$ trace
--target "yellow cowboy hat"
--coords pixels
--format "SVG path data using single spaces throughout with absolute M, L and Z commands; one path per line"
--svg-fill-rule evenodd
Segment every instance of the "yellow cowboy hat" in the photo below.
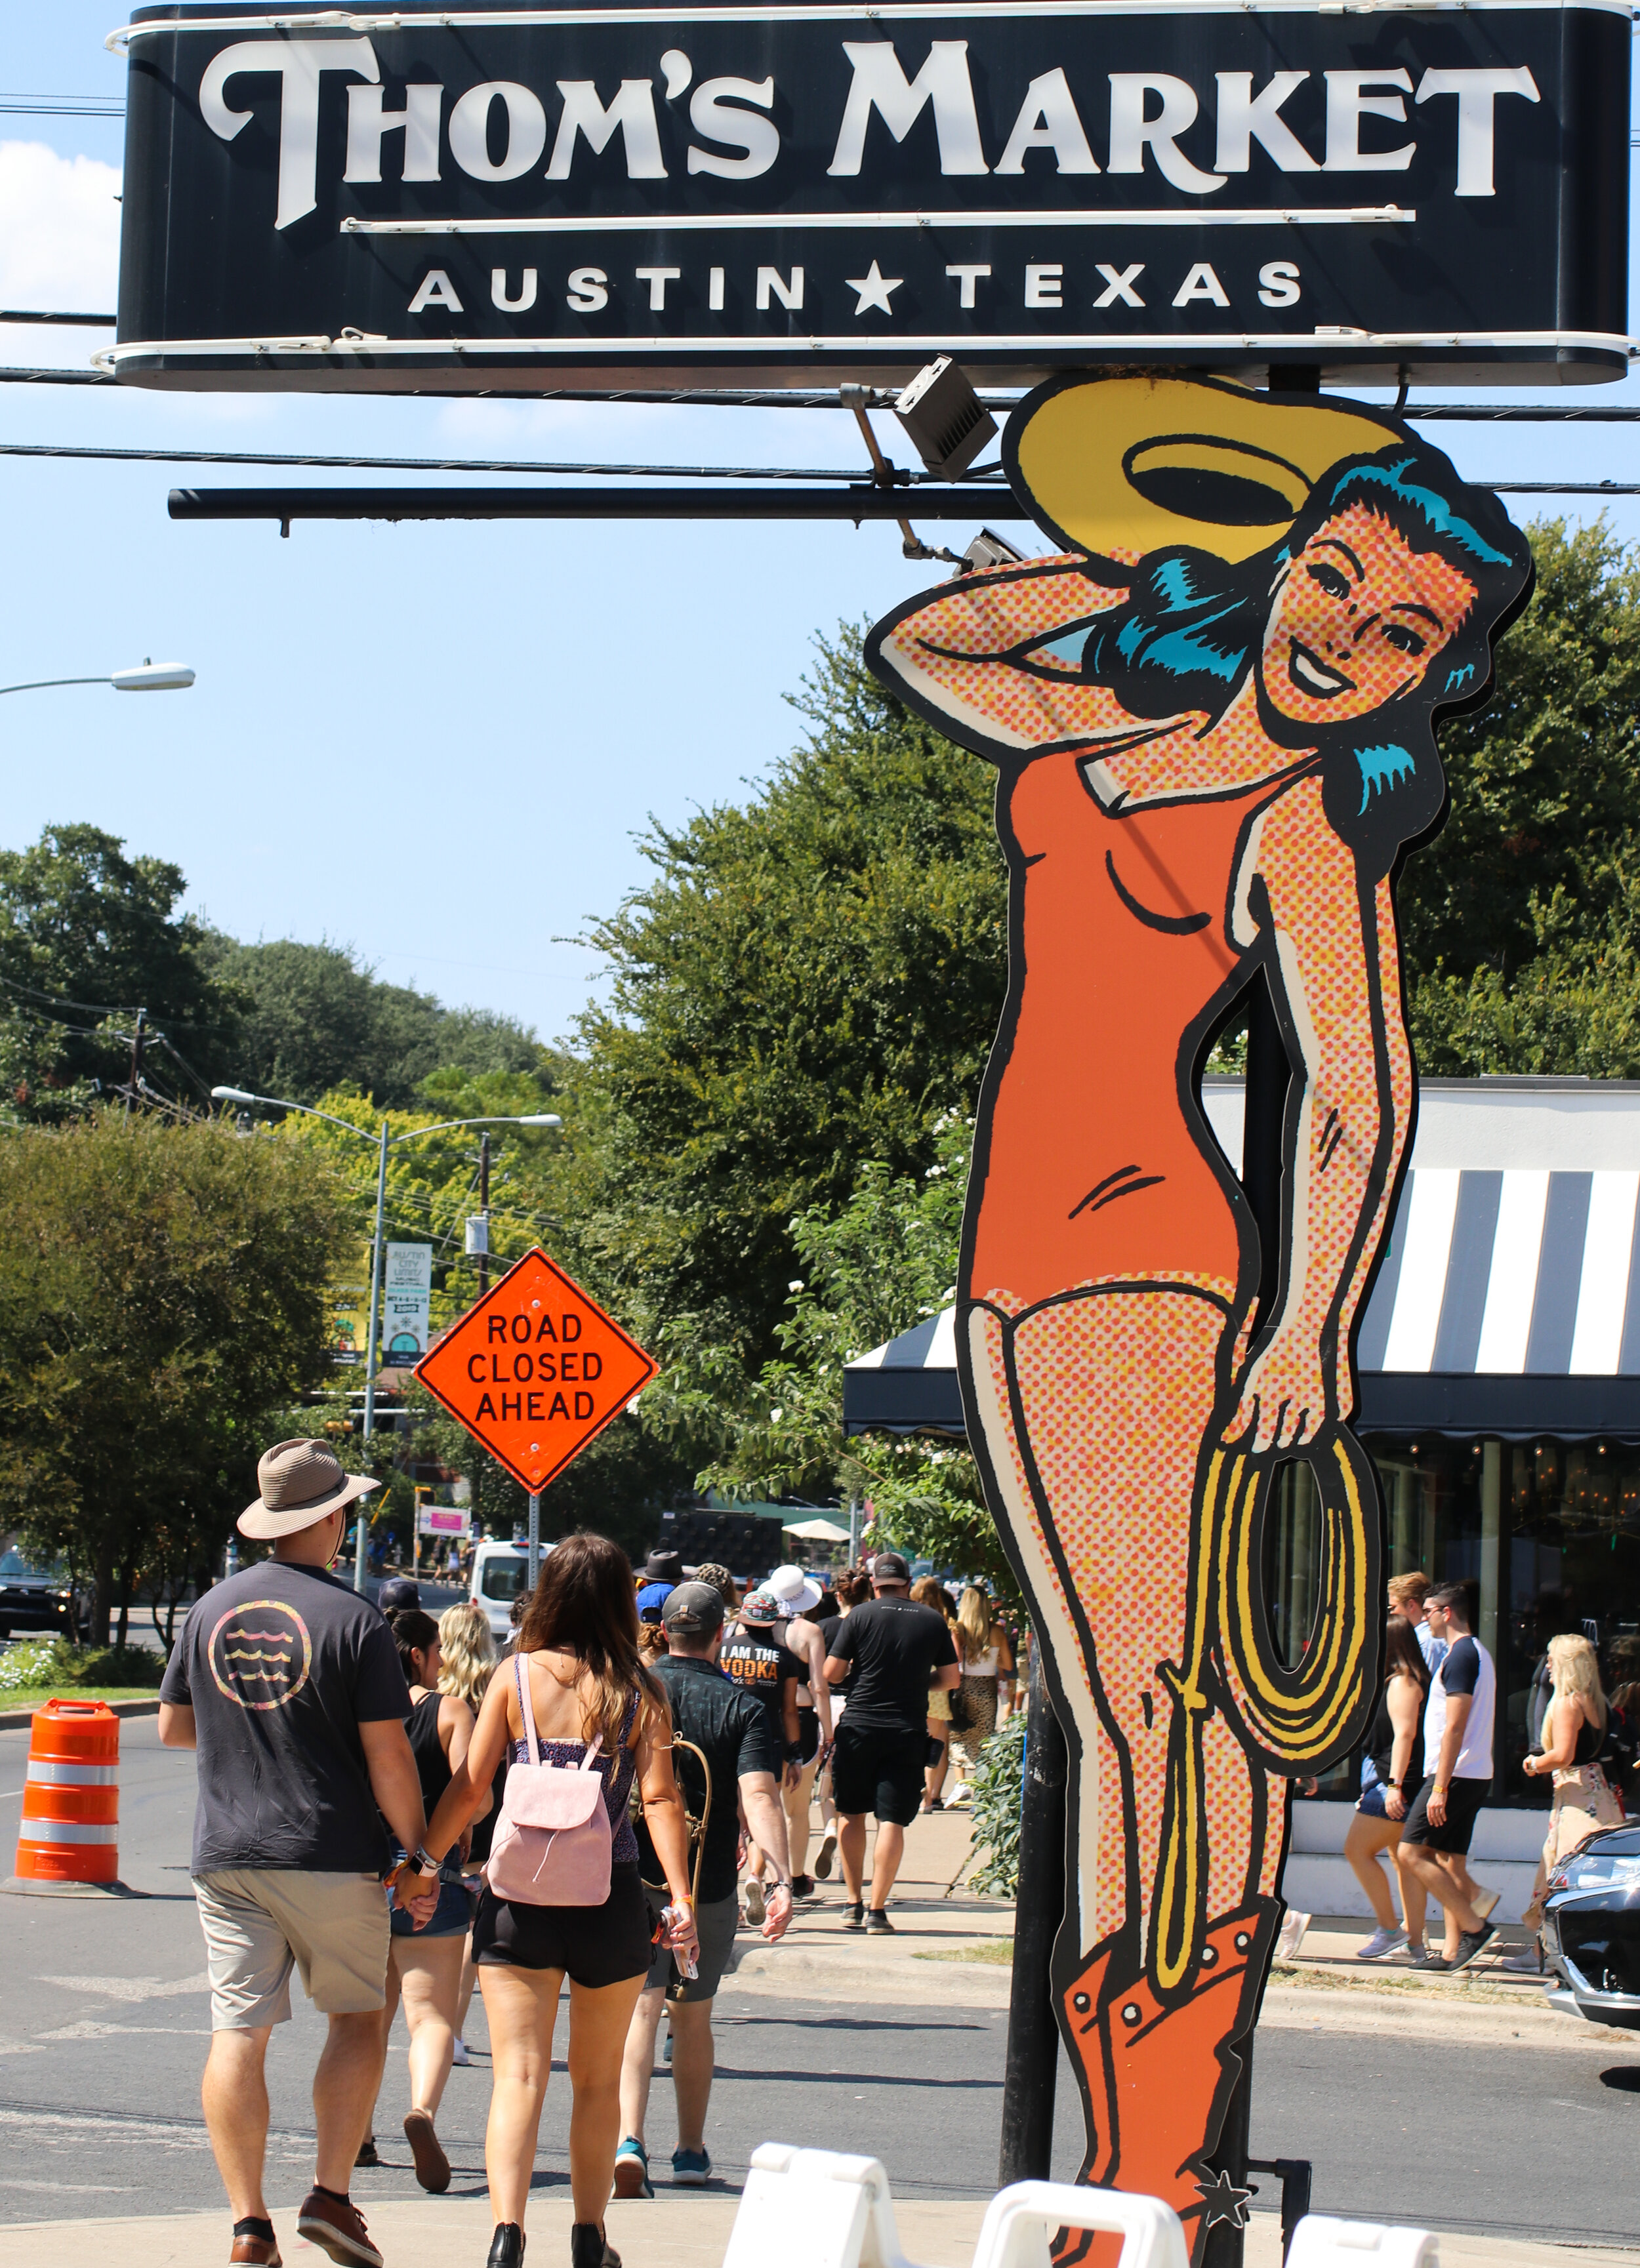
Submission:
M 1170 547 L 1193 546 L 1237 562 L 1270 546 L 1297 517 L 1316 482 L 1343 459 L 1374 453 L 1407 437 L 1392 417 L 1369 409 L 1260 394 L 1220 379 L 1141 377 L 1079 379 L 1051 384 L 1025 399 L 1008 423 L 1004 455 L 1014 489 L 1033 517 L 1069 548 L 1099 556 L 1139 555 Z

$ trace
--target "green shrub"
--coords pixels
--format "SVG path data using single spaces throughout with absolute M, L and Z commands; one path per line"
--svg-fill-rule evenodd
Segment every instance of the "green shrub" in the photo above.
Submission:
M 971 1819 L 974 1851 L 984 1853 L 983 1862 L 969 1879 L 969 1888 L 981 1894 L 1011 1898 L 1017 1895 L 1026 1717 L 1023 1708 L 1014 1712 L 1004 1727 L 982 1746 L 973 1779 Z
M 77 1647 L 62 1636 L 46 1636 L 13 1644 L 0 1654 L 0 1695 L 46 1688 L 70 1690 L 78 1687 L 157 1689 L 162 1679 L 165 1663 L 158 1653 L 139 1646 Z

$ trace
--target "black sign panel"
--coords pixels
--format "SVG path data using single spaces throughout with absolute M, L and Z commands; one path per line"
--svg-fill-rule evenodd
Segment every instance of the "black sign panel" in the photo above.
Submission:
M 941 350 L 999 379 L 1026 380 L 1067 364 L 1193 364 L 1248 372 L 1290 363 L 1424 379 L 1613 377 L 1626 370 L 1629 14 L 1608 0 L 1558 7 L 1474 0 L 1462 8 L 1024 0 L 1024 4 L 434 8 L 414 1 L 388 11 L 182 6 L 142 10 L 132 24 L 117 369 L 148 382 L 399 389 L 801 381 L 907 374 Z

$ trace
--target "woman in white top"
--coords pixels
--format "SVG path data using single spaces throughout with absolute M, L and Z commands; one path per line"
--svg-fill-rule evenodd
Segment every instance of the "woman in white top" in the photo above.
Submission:
M 971 1585 L 962 1594 L 952 1634 L 957 1647 L 961 1674 L 953 1716 L 966 1720 L 956 1735 L 965 1769 L 953 1799 L 961 1798 L 978 1764 L 980 1749 L 1007 1716 L 1000 1706 L 1011 1689 L 1015 1666 L 1008 1639 L 986 1593 Z

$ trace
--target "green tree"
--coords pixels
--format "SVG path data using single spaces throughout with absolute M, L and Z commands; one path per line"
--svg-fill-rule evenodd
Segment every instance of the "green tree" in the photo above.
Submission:
M 48 828 L 27 850 L 0 852 L 0 1093 L 17 1118 L 50 1122 L 83 1111 L 100 1081 L 112 1086 L 130 1078 L 138 1012 L 144 1011 L 142 1071 L 160 1093 L 198 1095 L 204 1083 L 190 1068 L 232 1052 L 238 1027 L 240 996 L 208 966 L 205 931 L 176 909 L 186 886 L 181 868 L 156 858 L 126 856 L 122 840 L 87 824 Z
M 413 1108 L 429 1077 L 452 1069 L 469 1076 L 531 1075 L 544 1084 L 551 1059 L 533 1035 L 513 1020 L 487 1011 L 447 1008 L 430 995 L 383 983 L 349 950 L 330 943 L 304 944 L 287 939 L 247 945 L 214 932 L 203 942 L 207 965 L 245 1004 L 233 1063 L 221 1071 L 221 1082 L 312 1104 L 330 1089 L 351 1086 L 394 1110 Z
M 243 1140 L 219 1124 L 168 1124 L 157 1116 L 100 1111 L 63 1128 L 18 1128 L 0 1134 L 0 1509 L 42 1553 L 63 1557 L 93 1591 L 93 1636 L 102 1644 L 116 1602 L 122 1640 L 130 1604 L 144 1584 L 207 1568 L 255 1487 L 255 1461 L 297 1402 L 329 1374 L 329 1287 L 351 1237 L 351 1205 L 334 1173 L 313 1148 L 276 1140 Z
M 677 1350 L 682 1338 L 737 1349 L 755 1365 L 772 1353 L 794 1257 L 790 1221 L 806 1209 L 846 1204 L 864 1160 L 912 1174 L 932 1161 L 934 1125 L 954 1095 L 971 1103 L 1001 1004 L 1005 977 L 1005 876 L 992 823 L 992 771 L 908 713 L 864 669 L 857 630 L 824 643 L 797 703 L 809 733 L 744 806 L 715 806 L 675 831 L 653 824 L 642 844 L 656 876 L 591 933 L 614 971 L 609 1002 L 581 1019 L 582 1065 L 566 1076 L 564 1108 L 571 1130 L 565 1187 L 589 1260 L 635 1321 Z
M 949 1304 L 953 1296 L 972 1136 L 971 1121 L 954 1112 L 935 1125 L 935 1161 L 914 1180 L 868 1165 L 847 1204 L 833 1214 L 816 1207 L 793 1219 L 789 1229 L 803 1273 L 788 1285 L 786 1316 L 775 1330 L 781 1351 L 748 1381 L 723 1354 L 675 1392 L 677 1418 L 718 1435 L 718 1452 L 697 1483 L 743 1500 L 779 1500 L 784 1494 L 862 1498 L 875 1543 L 890 1543 L 944 1566 L 986 1574 L 1004 1595 L 1013 1595 L 1014 1582 L 981 1494 L 973 1458 L 962 1442 L 883 1433 L 846 1440 L 842 1425 L 842 1372 L 846 1363 Z

